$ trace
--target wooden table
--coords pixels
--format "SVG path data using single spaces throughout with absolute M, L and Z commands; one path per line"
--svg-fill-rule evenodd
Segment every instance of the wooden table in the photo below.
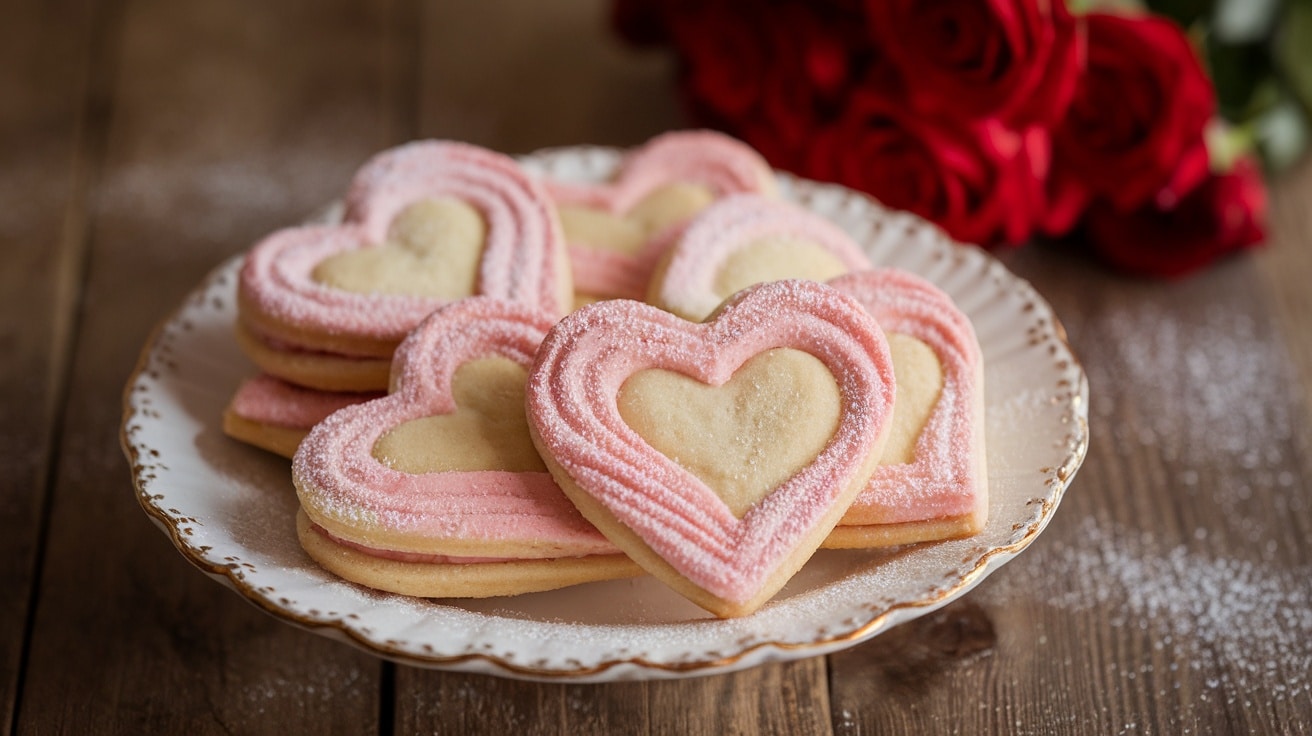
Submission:
M 510 152 L 581 142 L 629 145 L 679 123 L 669 58 L 627 50 L 606 33 L 601 2 L 449 4 L 387 1 L 11 0 L 0 11 L 0 379 L 3 387 L 0 518 L 0 729 L 17 733 L 622 733 L 1312 733 L 1312 459 L 1306 390 L 1312 379 L 1312 164 L 1275 183 L 1272 247 L 1179 283 L 1139 282 L 1112 276 L 1078 256 L 1035 246 L 1004 258 L 1053 303 L 1090 375 L 1092 440 L 1087 460 L 1050 527 L 1028 551 L 958 602 L 840 654 L 694 680 L 600 685 L 538 684 L 396 666 L 277 621 L 198 573 L 154 530 L 136 502 L 118 440 L 122 386 L 150 329 L 219 261 L 335 197 L 354 168 L 378 148 L 417 137 L 456 137 Z

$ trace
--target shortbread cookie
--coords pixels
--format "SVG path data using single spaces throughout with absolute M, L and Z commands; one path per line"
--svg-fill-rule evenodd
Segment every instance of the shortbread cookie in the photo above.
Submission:
M 690 320 L 702 320 L 730 295 L 755 283 L 792 278 L 824 281 L 842 274 L 871 267 L 861 247 L 841 228 L 798 205 L 757 195 L 741 194 L 724 198 L 704 210 L 676 236 L 652 274 L 646 301 Z
M 384 394 L 377 392 L 325 392 L 294 385 L 265 374 L 260 374 L 243 381 L 231 399 L 223 414 L 223 431 L 232 438 L 278 454 L 290 459 L 301 441 L 311 428 L 332 413 L 347 406 L 378 398 Z
M 389 150 L 371 159 L 356 175 L 346 196 L 346 215 L 340 225 L 297 227 L 276 232 L 252 248 L 240 273 L 239 313 L 244 345 L 259 342 L 267 349 L 247 350 L 264 371 L 295 383 L 329 390 L 345 388 L 329 380 L 339 368 L 364 368 L 357 372 L 378 378 L 377 365 L 389 359 L 402 338 L 435 308 L 475 293 L 520 302 L 554 316 L 562 315 L 573 305 L 568 259 L 554 205 L 543 188 L 507 156 L 458 142 L 424 141 Z M 348 388 L 385 388 L 355 380 Z M 274 360 L 280 353 L 291 353 L 291 360 Z
M 376 588 L 410 595 L 472 597 L 550 589 L 578 582 L 638 574 L 639 570 L 577 512 L 553 481 L 530 441 L 523 408 L 526 371 L 553 317 L 528 307 L 487 296 L 456 301 L 425 320 L 395 353 L 392 393 L 385 397 L 339 410 L 312 429 L 293 459 L 293 478 L 306 519 L 300 536 L 307 551 L 323 566 L 344 578 Z
M 267 374 L 312 390 L 333 393 L 350 392 L 354 393 L 377 391 L 386 387 L 391 369 L 391 356 L 362 357 L 298 348 L 271 338 L 256 335 L 239 320 L 234 329 L 237 344 L 248 357 Z
M 736 294 L 705 323 L 690 322 L 640 302 L 616 299 L 582 307 L 553 328 L 542 345 L 530 375 L 527 402 L 532 437 L 557 482 L 583 514 L 640 565 L 694 602 L 722 617 L 748 615 L 775 594 L 827 536 L 875 470 L 891 420 L 894 397 L 893 366 L 885 339 L 872 318 L 855 300 L 821 283 L 797 280 L 766 283 Z
M 856 299 L 868 310 L 888 336 L 897 382 L 897 397 L 890 436 L 877 471 L 824 544 L 828 547 L 866 547 L 904 544 L 965 536 L 981 531 L 987 519 L 988 503 L 984 423 L 983 357 L 971 323 L 944 292 L 926 280 L 904 271 L 886 268 L 844 275 L 828 283 Z
M 568 244 L 576 289 L 581 301 L 619 297 L 641 299 L 661 251 L 670 241 L 667 233 L 718 198 L 740 192 L 774 193 L 774 174 L 763 158 L 747 145 L 725 135 L 709 131 L 679 131 L 662 134 L 627 153 L 613 180 L 600 184 L 547 183 L 556 202 Z
M 511 595 L 555 589 L 598 580 L 632 577 L 642 572 L 633 562 L 621 554 L 535 559 L 500 559 L 402 553 L 381 553 L 334 538 L 312 522 L 302 509 L 296 517 L 298 539 L 309 555 L 324 568 L 345 579 L 376 589 L 419 597 L 445 597 L 476 598 Z

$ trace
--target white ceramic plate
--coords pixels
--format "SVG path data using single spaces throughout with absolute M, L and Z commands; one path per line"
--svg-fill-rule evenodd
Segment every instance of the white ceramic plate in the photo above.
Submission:
M 1033 289 L 980 249 L 951 244 L 937 229 L 910 215 L 891 212 L 849 189 L 780 176 L 782 194 L 839 223 L 864 244 L 875 263 L 901 267 L 925 276 L 947 291 L 973 320 L 985 354 L 990 518 L 984 533 L 968 539 L 883 551 L 820 551 L 771 603 L 745 619 L 717 620 L 649 578 L 588 584 L 554 592 L 473 601 L 416 599 L 373 591 L 337 579 L 316 566 L 300 549 L 294 530 L 296 503 L 287 461 L 231 440 L 220 432 L 221 411 L 240 380 L 254 371 L 232 339 L 238 259 L 228 261 L 211 274 L 153 334 L 126 389 L 122 437 L 142 507 L 190 562 L 278 618 L 406 664 L 530 679 L 592 681 L 694 676 L 731 671 L 770 661 L 816 656 L 852 646 L 898 624 L 925 614 L 960 596 L 1031 543 L 1050 519 L 1086 451 L 1088 384 L 1050 308 Z M 571 180 L 604 180 L 620 158 L 611 148 L 571 148 L 538 153 L 523 160 L 535 172 Z

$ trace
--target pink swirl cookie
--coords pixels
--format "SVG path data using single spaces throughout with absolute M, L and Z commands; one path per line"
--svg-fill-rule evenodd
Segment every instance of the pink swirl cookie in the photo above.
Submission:
M 381 392 L 326 392 L 297 386 L 265 374 L 260 374 L 244 381 L 230 400 L 223 416 L 223 431 L 230 437 L 275 453 L 290 459 L 301 441 L 311 428 L 332 413 L 344 407 L 381 397 Z
M 539 310 L 487 296 L 453 302 L 424 321 L 397 350 L 391 395 L 337 411 L 311 430 L 293 459 L 293 478 L 306 520 L 301 532 L 302 546 L 324 566 L 346 579 L 394 592 L 426 596 L 484 596 L 543 590 L 575 582 L 636 574 L 638 569 L 580 515 L 553 481 L 533 447 L 525 424 L 523 396 L 526 372 L 552 318 Z
M 746 615 L 767 601 L 812 554 L 874 472 L 893 410 L 894 372 L 886 341 L 870 315 L 851 298 L 821 283 L 781 280 L 741 291 L 705 323 L 692 323 L 642 303 L 619 299 L 585 306 L 555 326 L 544 341 L 529 377 L 527 406 L 533 440 L 558 483 L 583 514 L 640 565 L 701 606 L 722 617 Z
M 825 543 L 825 547 L 862 547 L 894 545 L 964 536 L 980 532 L 987 518 L 988 503 L 986 461 L 984 446 L 983 359 L 972 325 L 947 294 L 920 277 L 898 269 L 881 268 L 842 276 L 829 282 L 831 286 L 857 299 L 877 321 L 888 337 L 897 379 L 897 400 L 890 437 L 877 471 Z
M 870 267 L 870 262 L 858 244 L 845 231 L 825 219 L 795 204 L 751 194 L 739 194 L 720 200 L 703 211 L 676 236 L 652 275 L 646 301 L 690 320 L 702 320 L 730 295 L 753 284 L 788 278 L 799 278 L 822 281 L 844 273 Z
M 571 306 L 572 292 L 562 232 L 552 202 L 544 189 L 507 156 L 462 143 L 423 140 L 375 155 L 355 176 L 347 195 L 345 220 L 339 225 L 299 227 L 278 231 L 257 244 L 248 255 L 240 275 L 239 320 L 246 346 L 261 342 L 270 349 L 248 351 L 266 372 L 313 387 L 333 389 L 296 364 L 272 359 L 283 353 L 295 353 L 302 363 L 334 359 L 385 362 L 408 331 L 439 306 L 475 293 L 523 303 L 558 317 Z
M 584 298 L 642 298 L 654 265 L 670 239 L 661 236 L 718 198 L 740 192 L 774 193 L 774 174 L 763 158 L 750 147 L 728 136 L 710 131 L 675 131 L 658 136 L 628 153 L 612 181 L 598 185 L 551 182 L 547 186 L 558 205 L 569 247 L 576 289 Z

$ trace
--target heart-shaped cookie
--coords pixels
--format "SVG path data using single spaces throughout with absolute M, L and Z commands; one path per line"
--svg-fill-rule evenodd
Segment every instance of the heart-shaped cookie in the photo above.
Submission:
M 386 388 L 391 368 L 391 354 L 370 357 L 350 355 L 322 350 L 305 349 L 256 332 L 239 318 L 234 331 L 236 341 L 243 353 L 265 373 L 292 384 L 315 390 L 329 392 L 365 392 L 380 391 Z
M 584 298 L 642 298 L 652 269 L 670 238 L 662 236 L 720 197 L 742 192 L 774 193 L 774 174 L 763 158 L 750 147 L 728 136 L 710 131 L 675 131 L 658 136 L 628 153 L 611 181 L 598 185 L 548 182 L 548 188 L 557 203 L 569 249 L 576 290 Z
M 897 400 L 890 437 L 879 466 L 866 489 L 862 491 L 824 545 L 828 547 L 862 547 L 894 545 L 971 535 L 982 529 L 987 517 L 987 477 L 984 442 L 983 361 L 972 325 L 947 294 L 924 279 L 902 270 L 883 268 L 843 275 L 829 282 L 831 286 L 854 297 L 875 318 L 888 337 L 897 379 Z
M 560 486 L 589 519 L 639 564 L 703 607 L 720 616 L 745 615 L 765 603 L 812 554 L 874 471 L 893 410 L 893 367 L 882 332 L 859 303 L 824 284 L 799 280 L 765 283 L 736 294 L 706 323 L 693 323 L 639 302 L 618 299 L 585 306 L 560 322 L 546 337 L 530 374 L 527 402 L 532 437 Z M 705 395 L 722 391 L 731 395 L 696 407 Z M 763 461 L 778 454 L 789 456 L 784 464 Z M 719 442 L 709 455 L 700 442 Z M 739 476 L 742 483 L 724 484 L 724 479 Z
M 795 204 L 751 194 L 738 194 L 719 200 L 694 218 L 673 240 L 652 275 L 646 301 L 690 320 L 701 320 L 732 294 L 755 283 L 792 278 L 824 281 L 847 272 L 871 267 L 862 249 L 845 231 L 823 218 Z
M 334 412 L 347 406 L 382 397 L 379 392 L 326 392 L 294 385 L 265 374 L 259 374 L 242 382 L 226 407 L 223 416 L 223 431 L 230 437 L 291 459 L 300 442 L 312 427 Z
M 346 214 L 341 225 L 300 227 L 277 231 L 252 248 L 242 268 L 239 289 L 239 320 L 246 340 L 264 342 L 270 349 L 248 351 L 264 370 L 297 383 L 333 389 L 288 373 L 298 366 L 269 359 L 280 352 L 299 351 L 303 362 L 317 357 L 387 361 L 402 338 L 433 310 L 455 299 L 476 293 L 519 302 L 559 317 L 571 306 L 572 293 L 563 238 L 551 199 L 543 188 L 507 156 L 466 144 L 423 140 L 375 155 L 355 176 L 346 197 Z
M 493 595 L 557 587 L 558 578 L 542 573 L 554 566 L 536 563 L 508 577 L 507 566 L 523 561 L 569 560 L 554 567 L 571 569 L 570 583 L 595 567 L 596 580 L 637 571 L 606 538 L 583 519 L 553 481 L 533 447 L 524 416 L 524 389 L 527 370 L 552 318 L 539 310 L 489 297 L 473 297 L 445 306 L 423 322 L 397 350 L 390 395 L 338 410 L 313 429 L 299 447 L 293 461 L 293 478 L 309 528 L 307 550 L 328 568 L 349 579 L 396 592 L 429 596 Z M 395 568 L 408 565 L 493 564 L 496 587 L 468 589 L 450 585 L 452 570 L 419 587 L 372 573 L 385 559 L 399 581 L 412 579 Z

